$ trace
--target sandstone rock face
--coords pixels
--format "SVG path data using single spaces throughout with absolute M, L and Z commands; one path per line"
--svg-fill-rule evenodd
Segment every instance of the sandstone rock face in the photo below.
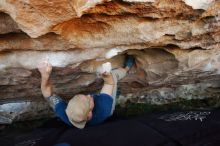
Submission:
M 129 100 L 132 102 L 139 102 L 157 104 L 164 104 L 179 101 L 182 99 L 198 99 L 218 97 L 220 84 L 220 0 L 40 0 L 0 0 L 0 7 L 0 108 L 0 123 L 11 123 L 12 121 L 41 118 L 52 114 L 43 98 L 40 91 L 40 75 L 36 69 L 38 64 L 47 57 L 53 66 L 52 81 L 54 85 L 54 91 L 68 100 L 76 94 L 81 93 L 88 94 L 98 92 L 102 85 L 102 79 L 96 75 L 97 70 L 102 63 L 111 62 L 114 69 L 123 66 L 125 54 L 130 54 L 136 57 L 136 65 L 132 68 L 127 76 L 119 82 L 119 87 L 121 94 L 118 99 L 119 103 Z M 117 53 L 110 55 L 112 51 L 115 52 L 115 49 Z

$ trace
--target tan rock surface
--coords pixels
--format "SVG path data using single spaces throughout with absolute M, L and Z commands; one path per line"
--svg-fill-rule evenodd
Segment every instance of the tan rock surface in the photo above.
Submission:
M 18 27 L 16 23 L 12 20 L 10 16 L 4 13 L 0 13 L 0 34 L 6 34 L 12 32 L 21 32 Z
M 43 101 L 40 90 L 40 76 L 36 68 L 38 63 L 48 57 L 54 67 L 52 78 L 55 92 L 67 99 L 78 93 L 89 93 L 99 91 L 102 85 L 102 80 L 97 76 L 96 71 L 101 64 L 108 61 L 112 63 L 114 68 L 123 66 L 124 54 L 128 53 L 134 55 L 136 59 L 136 66 L 132 68 L 127 77 L 118 84 L 121 92 L 120 98 L 125 98 L 134 102 L 142 102 L 156 104 L 163 104 L 181 100 L 182 99 L 200 99 L 213 97 L 217 97 L 219 93 L 220 81 L 220 0 L 39 0 L 0 0 L 0 101 L 1 99 L 0 109 L 4 109 L 0 114 L 0 123 L 9 123 L 15 120 L 30 119 L 35 118 L 32 109 L 39 109 L 38 117 L 45 116 L 45 112 L 41 113 L 42 109 L 48 109 L 48 107 Z M 17 107 L 19 110 L 23 105 L 29 109 L 28 116 L 21 115 L 13 109 L 13 116 L 10 115 L 11 106 L 9 101 L 27 101 L 27 103 L 19 103 Z M 109 53 L 113 50 L 117 50 L 118 54 L 113 57 L 109 57 Z M 39 103 L 38 107 L 34 108 L 35 102 Z

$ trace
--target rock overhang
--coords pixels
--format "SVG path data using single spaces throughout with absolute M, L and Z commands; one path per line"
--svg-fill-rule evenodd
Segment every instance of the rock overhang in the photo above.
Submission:
M 131 101 L 140 102 L 147 102 L 155 104 L 164 104 L 184 98 L 188 99 L 197 98 L 206 98 L 216 96 L 216 92 L 209 90 L 218 87 L 220 68 L 219 60 L 220 34 L 220 2 L 216 0 L 206 1 L 208 0 L 197 1 L 183 0 L 111 0 L 73 0 L 40 1 L 32 0 L 27 1 L 21 0 L 2 0 L 0 3 L 0 35 L 0 76 L 1 80 L 0 87 L 0 98 L 5 101 L 14 100 L 32 99 L 42 100 L 39 86 L 40 84 L 40 76 L 36 69 L 38 63 L 48 57 L 54 67 L 52 78 L 55 87 L 55 91 L 65 97 L 70 98 L 73 94 L 82 93 L 97 92 L 100 88 L 102 83 L 100 79 L 96 77 L 96 70 L 103 62 L 111 62 L 115 68 L 123 65 L 124 54 L 131 54 L 135 56 L 137 65 L 131 71 L 128 76 L 119 83 L 121 93 L 121 97 L 132 97 Z M 112 53 L 108 54 L 112 50 L 118 50 Z

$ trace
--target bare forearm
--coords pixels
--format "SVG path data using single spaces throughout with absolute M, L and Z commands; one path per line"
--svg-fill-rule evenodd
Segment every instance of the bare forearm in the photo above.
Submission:
M 101 93 L 103 93 L 107 94 L 111 96 L 113 95 L 113 92 L 115 84 L 111 73 L 108 77 L 109 78 L 105 78 L 104 80 L 104 84 L 102 88 Z
M 52 69 L 52 65 L 50 64 L 48 59 L 46 60 L 43 62 L 42 62 L 38 65 L 38 69 L 41 75 L 41 90 L 44 97 L 45 99 L 46 97 L 46 99 L 52 95 L 52 86 L 49 79 L 50 77 L 50 76 Z
M 113 90 L 115 85 L 114 84 L 110 84 L 104 83 L 104 84 L 101 90 L 101 93 L 103 93 L 107 94 L 111 96 L 113 95 Z
M 50 97 L 52 94 L 52 83 L 51 85 L 49 77 L 42 77 L 41 84 L 41 90 L 44 97 L 45 98 Z

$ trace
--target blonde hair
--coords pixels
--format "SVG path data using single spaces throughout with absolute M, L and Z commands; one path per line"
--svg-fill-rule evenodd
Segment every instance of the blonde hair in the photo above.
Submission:
M 86 120 L 88 114 L 90 110 L 90 103 L 88 102 L 84 102 L 85 100 L 81 97 L 86 95 L 79 94 L 77 95 L 75 95 L 69 102 L 66 109 L 66 114 L 67 112 L 68 118 L 69 118 L 74 121 L 79 122 L 83 120 Z

